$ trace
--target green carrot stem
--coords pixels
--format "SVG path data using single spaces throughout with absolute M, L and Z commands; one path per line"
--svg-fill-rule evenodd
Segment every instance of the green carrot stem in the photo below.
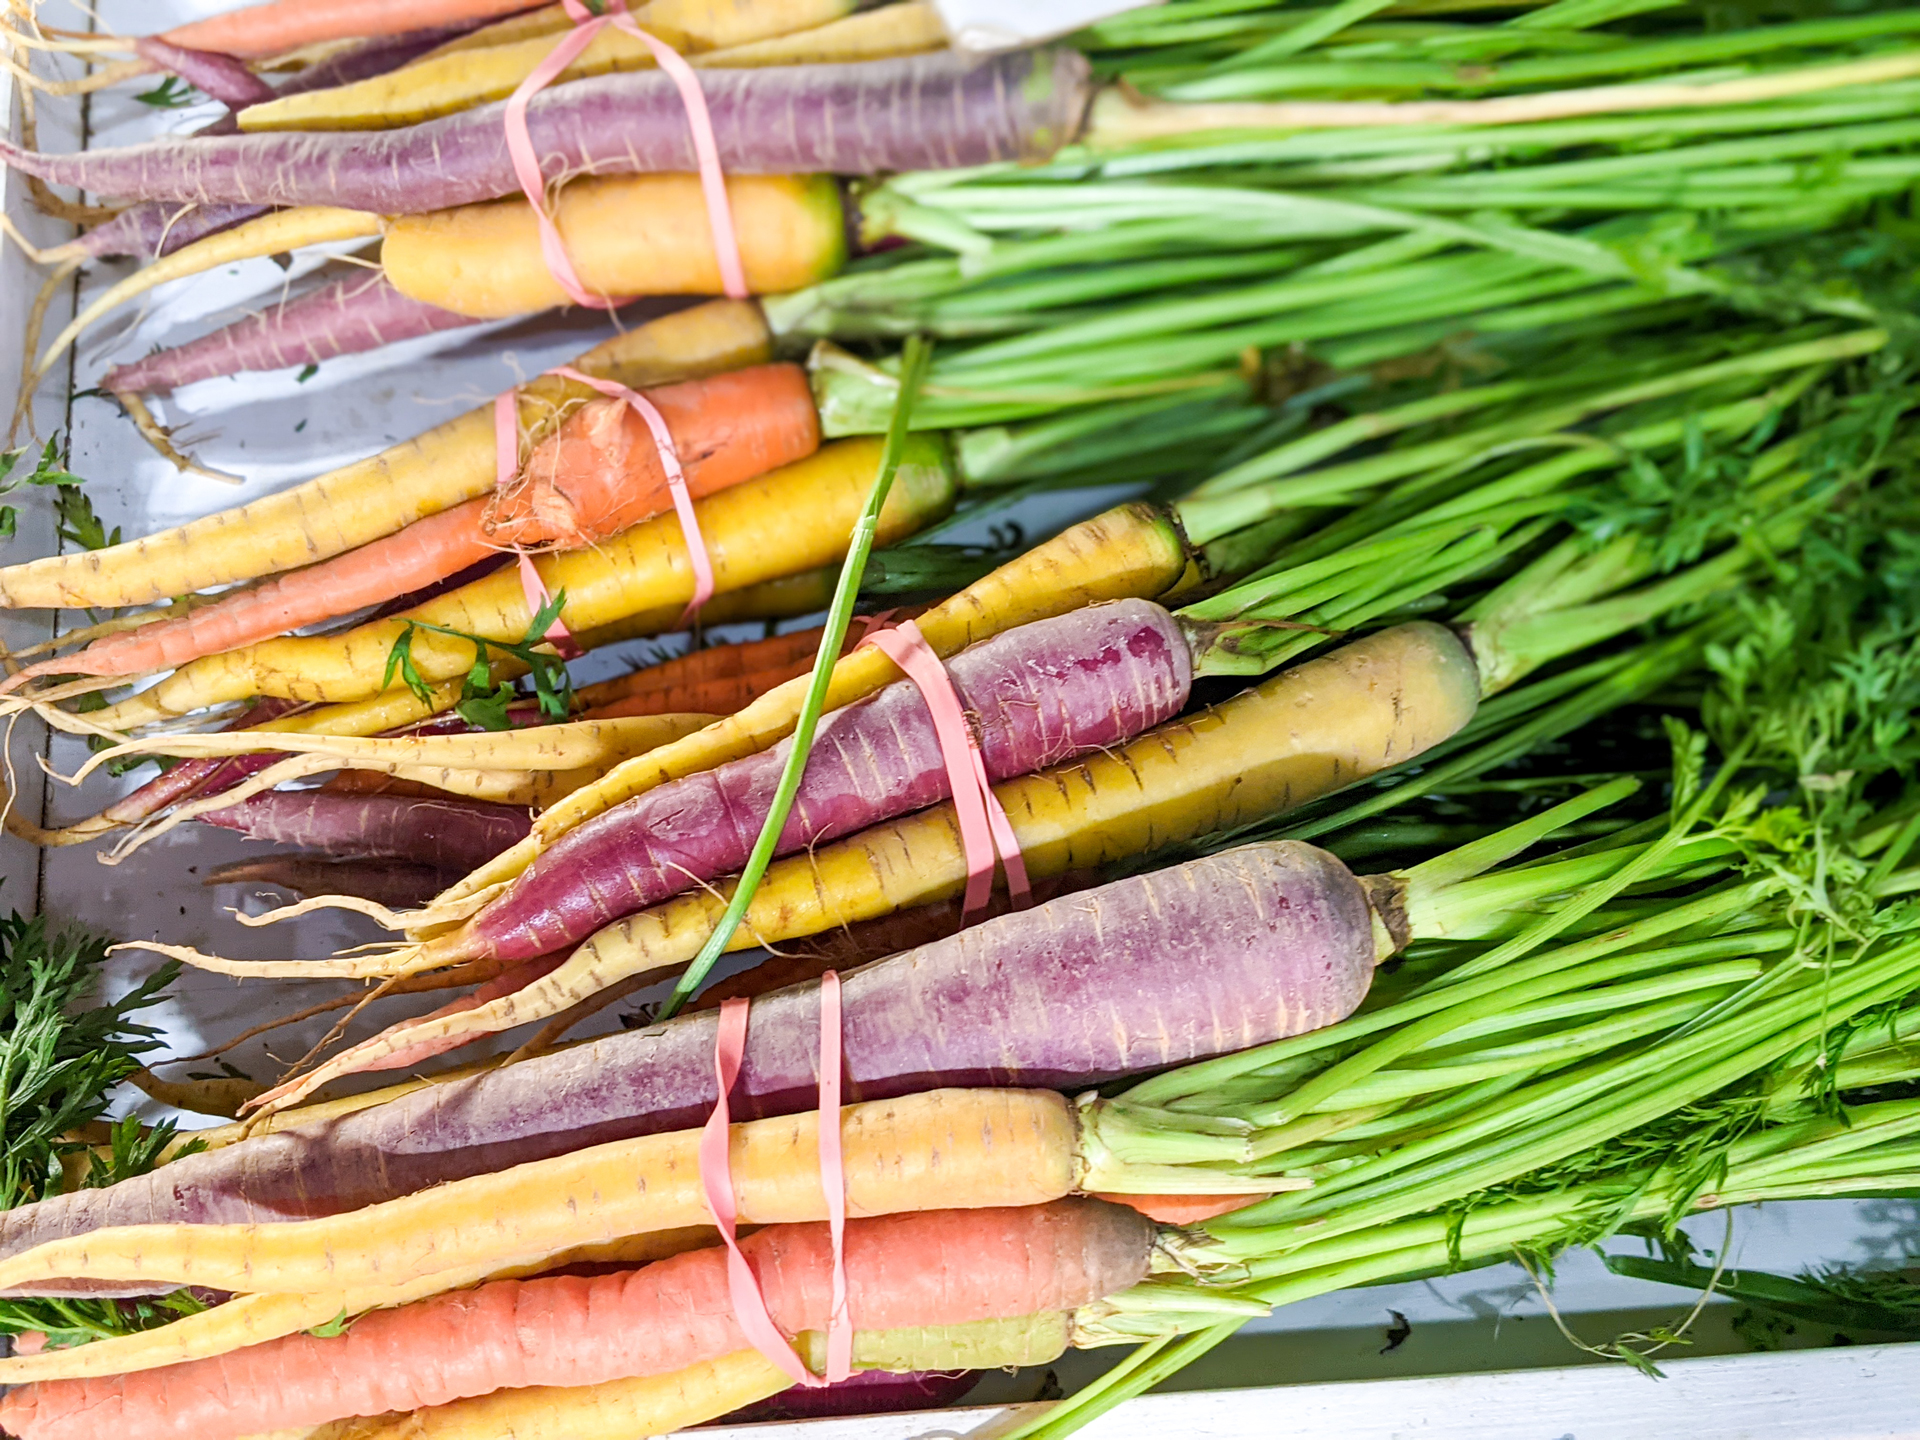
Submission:
M 795 725 L 791 747 L 761 831 L 727 907 L 702 950 L 682 974 L 661 1008 L 660 1019 L 672 1017 L 692 997 L 732 940 L 771 861 L 798 790 L 859 591 L 860 584 L 907 437 L 913 403 L 930 357 L 930 347 L 916 338 L 908 341 L 893 420 L 889 427 L 876 474 L 865 507 L 857 520 L 825 625 L 810 684 Z

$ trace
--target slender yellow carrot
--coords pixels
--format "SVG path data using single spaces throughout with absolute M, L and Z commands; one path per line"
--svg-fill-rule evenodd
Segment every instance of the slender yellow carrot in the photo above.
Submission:
M 149 603 L 208 587 L 248 580 L 328 558 L 400 529 L 411 522 L 489 492 L 497 482 L 493 409 L 490 404 L 375 455 L 285 491 L 145 538 L 95 551 L 50 557 L 0 569 L 0 604 L 15 607 L 115 607 Z M 591 349 L 573 363 L 581 372 L 635 386 L 656 385 L 764 362 L 770 355 L 770 334 L 756 304 L 720 299 L 649 322 Z M 566 414 L 599 395 L 588 386 L 544 375 L 520 388 L 519 424 L 531 443 L 549 433 Z
M 398 1286 L 423 1277 L 537 1262 L 577 1246 L 705 1223 L 709 1214 L 698 1161 L 699 1130 L 615 1142 L 436 1187 L 341 1215 L 269 1225 L 165 1225 L 112 1227 L 38 1246 L 0 1260 L 0 1289 L 56 1279 L 154 1281 L 250 1292 L 291 1293 Z M 848 1215 L 877 1215 L 924 1209 L 1039 1204 L 1070 1194 L 1081 1177 L 1078 1123 L 1070 1104 L 1051 1090 L 941 1090 L 845 1107 L 841 1118 Z M 816 1118 L 812 1113 L 736 1124 L 731 1129 L 731 1172 L 739 1217 L 755 1225 L 825 1219 Z
M 490 640 L 518 641 L 534 618 L 519 576 L 508 568 L 390 619 L 369 622 L 337 636 L 279 638 L 193 662 L 134 698 L 88 718 L 117 730 L 255 694 L 331 702 L 368 698 L 382 692 L 392 649 L 415 621 Z M 719 594 L 814 569 L 842 555 L 880 453 L 879 439 L 838 441 L 804 460 L 696 503 Z M 534 563 L 550 593 L 567 595 L 562 617 L 572 629 L 587 630 L 663 607 L 684 606 L 693 593 L 692 571 L 678 518 L 671 513 L 635 526 L 595 549 L 540 556 Z M 951 506 L 955 485 L 938 438 L 916 439 L 882 519 L 882 544 L 910 534 Z M 415 629 L 410 648 L 416 670 L 429 684 L 463 674 L 475 660 L 472 640 Z
M 509 1389 L 397 1416 L 326 1427 L 311 1440 L 617 1440 L 679 1432 L 780 1392 L 793 1382 L 758 1351 L 742 1351 L 660 1376 L 613 1381 L 594 1386 Z M 894 1331 L 854 1332 L 853 1353 L 855 1368 L 901 1372 L 1008 1368 L 1049 1363 L 1065 1351 L 1073 1334 L 1072 1317 L 1059 1311 L 1032 1316 Z M 823 1335 L 806 1331 L 795 1346 L 815 1374 L 825 1370 Z
M 459 697 L 462 682 L 450 681 L 429 687 L 431 699 L 423 704 L 409 689 L 398 685 L 367 699 L 312 708 L 250 728 L 264 732 L 370 736 L 422 721 L 449 710 Z M 830 601 L 836 570 L 826 567 L 717 595 L 702 611 L 703 624 L 720 625 L 752 620 L 784 619 L 819 611 Z M 668 605 L 644 611 L 616 623 L 575 632 L 575 641 L 587 650 L 676 630 L 685 607 Z M 525 666 L 509 657 L 495 660 L 492 677 L 496 683 L 523 674 Z
M 950 43 L 948 33 L 936 9 L 924 0 L 902 0 L 800 32 L 710 51 L 691 57 L 695 68 L 750 68 L 768 66 L 848 63 L 889 58 L 940 49 Z
M 244 130 L 390 128 L 418 122 L 507 97 L 553 51 L 561 32 L 573 28 L 568 16 L 547 13 L 496 32 L 496 44 L 451 47 L 394 72 L 355 83 L 273 100 L 242 110 L 238 121 Z M 641 25 L 677 50 L 692 53 L 754 43 L 837 20 L 853 9 L 852 0 L 731 0 L 727 4 L 692 3 L 688 0 L 656 0 L 635 13 Z M 653 67 L 651 52 L 629 35 L 608 26 L 559 77 L 560 82 L 618 71 Z
M 943 657 L 1015 626 L 1066 613 L 1097 601 L 1132 597 L 1155 598 L 1175 593 L 1199 576 L 1177 527 L 1163 510 L 1132 503 L 1101 514 L 1036 547 L 921 615 L 916 622 L 928 644 Z M 455 902 L 516 875 L 561 834 L 609 808 L 658 785 L 766 749 L 791 733 L 809 682 L 805 676 L 773 690 L 728 719 L 637 762 L 620 766 L 541 816 L 530 838 L 466 879 L 443 898 Z M 901 671 L 871 646 L 844 657 L 835 666 L 827 707 L 842 708 L 901 678 Z
M 724 289 L 701 181 L 692 174 L 643 174 L 582 179 L 563 188 L 551 210 L 581 284 L 601 295 L 720 295 Z M 493 319 L 528 314 L 570 303 L 544 259 L 537 217 L 526 199 L 513 198 L 394 218 L 388 223 L 380 257 L 390 284 L 407 296 L 464 315 Z M 846 231 L 838 183 L 830 176 L 739 175 L 726 180 L 746 281 L 756 295 L 796 290 L 829 277 L 845 262 Z

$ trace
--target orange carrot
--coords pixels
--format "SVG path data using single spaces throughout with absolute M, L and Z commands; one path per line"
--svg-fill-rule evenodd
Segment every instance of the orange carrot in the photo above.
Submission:
M 1126 1206 L 1159 1223 L 1183 1227 L 1193 1225 L 1252 1205 L 1270 1197 L 1258 1194 L 1222 1195 L 1194 1194 L 1189 1195 L 1097 1194 L 1096 1198 Z
M 176 27 L 156 37 L 171 44 L 251 59 L 273 57 L 308 45 L 341 39 L 368 38 L 501 17 L 529 8 L 529 0 L 413 0 L 398 6 L 390 0 L 271 0 L 264 4 L 253 5 Z
M 450 791 L 419 781 L 406 779 L 380 771 L 362 770 L 343 770 L 327 780 L 320 788 L 332 793 L 358 795 L 382 794 L 406 797 L 454 800 L 467 798 Z
M 810 659 L 791 669 L 786 668 L 758 671 L 736 677 L 712 679 L 679 689 L 649 689 L 581 712 L 584 719 L 609 719 L 679 712 L 682 703 L 697 699 L 701 706 L 699 713 L 730 714 L 744 707 L 754 699 L 797 675 L 806 673 L 811 663 Z
M 581 687 L 575 693 L 578 702 L 589 710 L 645 694 L 666 694 L 724 680 L 735 680 L 761 672 L 784 669 L 795 675 L 811 667 L 822 630 L 816 627 L 748 642 L 710 646 L 601 682 Z
M 150 1440 L 211 1440 L 435 1405 L 508 1387 L 579 1386 L 668 1372 L 749 1347 L 730 1300 L 725 1250 L 713 1246 L 614 1274 L 500 1281 L 361 1316 L 335 1337 L 302 1333 L 184 1364 L 94 1379 L 44 1381 L 15 1389 L 0 1402 L 0 1424 L 22 1440 L 76 1440 L 117 1432 Z M 1132 1210 L 1087 1200 L 1066 1200 L 1020 1208 L 933 1211 L 848 1222 L 845 1240 L 849 1318 L 860 1331 L 949 1325 L 1072 1309 L 1125 1289 L 1145 1278 L 1156 1238 L 1155 1227 Z M 742 1242 L 777 1326 L 788 1335 L 827 1328 L 832 1256 L 824 1223 L 763 1228 Z
M 533 451 L 516 484 L 505 493 L 468 500 L 342 555 L 237 591 L 231 596 L 178 617 L 103 638 L 73 655 L 40 661 L 0 684 L 0 692 L 42 674 L 127 675 L 174 668 L 204 656 L 232 650 L 419 590 L 510 547 L 584 547 L 672 507 L 664 472 L 652 434 L 624 402 L 600 399 L 579 409 Z M 693 497 L 706 496 L 805 457 L 819 448 L 819 425 L 807 379 L 799 366 L 781 363 L 733 371 L 645 392 L 667 421 Z
M 664 713 L 702 713 L 731 714 L 777 686 L 807 673 L 812 668 L 822 630 L 817 627 L 749 642 L 708 647 L 576 691 L 576 701 L 589 719 Z M 850 631 L 840 653 L 847 654 L 864 638 L 864 626 L 856 624 Z M 889 612 L 903 618 L 921 613 L 925 606 Z M 696 707 L 681 703 L 696 697 L 701 701 Z

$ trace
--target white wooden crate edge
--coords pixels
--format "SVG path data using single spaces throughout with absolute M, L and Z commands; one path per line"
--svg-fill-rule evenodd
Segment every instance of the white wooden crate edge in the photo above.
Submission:
M 1620 1365 L 1151 1395 L 1133 1400 L 1093 1422 L 1082 1433 L 1086 1440 L 1463 1440 L 1893 1440 L 1920 1435 L 1920 1345 L 1886 1345 L 1676 1361 L 1663 1366 L 1665 1378 L 1655 1381 Z M 1020 1405 L 862 1419 L 712 1428 L 686 1433 L 710 1440 L 934 1440 L 992 1440 L 1046 1407 Z

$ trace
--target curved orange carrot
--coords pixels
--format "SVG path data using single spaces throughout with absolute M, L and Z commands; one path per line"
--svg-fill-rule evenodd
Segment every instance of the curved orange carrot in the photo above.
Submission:
M 582 547 L 672 507 L 665 470 L 651 430 L 625 401 L 606 399 L 588 403 L 533 449 L 513 486 L 488 498 L 485 531 L 495 545 Z M 672 431 L 690 494 L 697 498 L 812 454 L 820 444 L 819 422 L 808 378 L 797 364 L 775 364 L 728 372 L 646 393 Z
M 1 692 L 44 674 L 127 675 L 179 667 L 194 659 L 252 644 L 426 587 L 511 546 L 588 546 L 672 506 L 653 436 L 623 402 L 598 401 L 577 411 L 532 452 L 519 483 L 504 495 L 476 498 L 416 521 L 401 530 L 311 567 L 288 572 L 182 616 L 103 638 L 71 656 L 52 658 L 27 667 L 0 685 Z M 819 447 L 818 420 L 805 373 L 793 364 L 752 367 L 644 392 L 668 421 L 692 496 L 709 495 L 810 455 Z
M 439 1404 L 508 1387 L 586 1385 L 670 1371 L 748 1347 L 729 1296 L 725 1250 L 714 1246 L 615 1274 L 500 1281 L 361 1316 L 335 1337 L 298 1334 L 210 1358 L 126 1375 L 23 1385 L 0 1400 L 0 1423 L 23 1440 L 74 1440 L 119 1432 L 150 1440 L 210 1440 Z M 845 1243 L 850 1319 L 861 1330 L 957 1324 L 1075 1308 L 1134 1285 L 1147 1271 L 1157 1230 L 1136 1212 L 1096 1201 L 1066 1200 L 1020 1208 L 933 1211 L 848 1222 Z M 776 1325 L 789 1335 L 827 1327 L 832 1257 L 824 1223 L 763 1228 L 742 1242 Z
M 411 0 L 405 5 L 394 5 L 391 0 L 271 0 L 176 27 L 156 37 L 168 43 L 250 59 L 268 58 L 314 43 L 353 38 L 368 38 L 501 17 L 532 7 L 529 0 Z

